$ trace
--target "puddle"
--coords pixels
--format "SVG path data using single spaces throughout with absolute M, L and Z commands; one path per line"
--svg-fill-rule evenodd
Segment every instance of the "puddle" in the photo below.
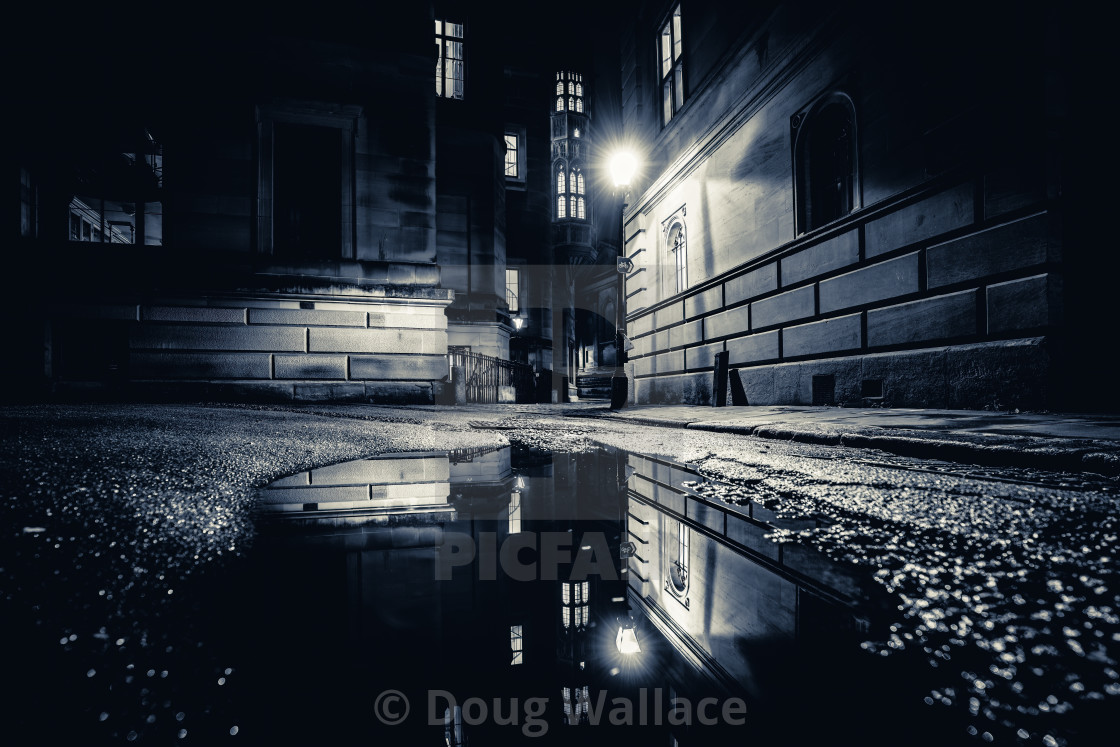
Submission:
M 858 647 L 886 618 L 879 586 L 811 549 L 766 538 L 776 526 L 793 532 L 820 522 L 783 518 L 742 494 L 731 503 L 697 489 L 703 478 L 681 465 L 611 449 L 552 454 L 509 447 L 482 451 L 393 454 L 317 469 L 278 480 L 260 492 L 257 541 L 239 580 L 238 619 L 245 634 L 225 643 L 238 659 L 237 698 L 229 703 L 241 738 L 252 736 L 263 743 L 402 744 L 616 743 L 649 744 L 806 744 L 842 741 L 896 744 L 886 725 L 902 714 L 929 717 L 921 671 L 900 682 L 897 662 L 880 661 Z
M 615 449 L 552 453 L 516 447 L 391 454 L 323 467 L 278 479 L 258 492 L 254 540 L 242 554 L 174 589 L 179 617 L 161 620 L 160 640 L 136 640 L 127 633 L 107 633 L 86 682 L 56 690 L 61 702 L 83 703 L 87 719 L 75 727 L 85 744 L 128 742 L 288 745 L 618 743 L 672 745 L 953 744 L 1024 739 L 1052 746 L 1088 743 L 1062 736 L 1071 703 L 1085 690 L 1120 696 L 1112 663 L 1097 642 L 1116 626 L 1115 610 L 1100 602 L 1090 624 L 1073 623 L 1074 590 L 1052 580 L 1022 577 L 1019 618 L 989 615 L 976 604 L 993 604 L 991 587 L 978 588 L 963 603 L 928 567 L 906 566 L 925 598 L 910 598 L 912 584 L 874 563 L 833 560 L 805 537 L 844 538 L 848 549 L 861 546 L 839 514 L 791 510 L 798 502 L 760 493 L 760 477 L 746 471 L 736 485 L 718 484 L 685 465 Z M 920 545 L 940 534 L 914 526 L 890 542 Z M 1062 646 L 1076 652 L 1105 679 L 1084 677 Z M 1023 681 L 1046 692 L 1019 689 L 1020 703 L 1004 693 Z M 141 620 L 151 600 L 129 600 Z M 1065 608 L 1042 603 L 1045 594 L 1060 595 Z M 864 544 L 879 537 L 869 524 Z M 40 537 L 32 525 L 20 536 Z

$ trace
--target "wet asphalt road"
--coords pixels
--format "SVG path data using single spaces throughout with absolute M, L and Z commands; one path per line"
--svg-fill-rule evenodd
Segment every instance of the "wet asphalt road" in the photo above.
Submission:
M 880 453 L 580 418 L 555 417 L 546 407 L 397 408 L 352 406 L 268 407 L 140 405 L 9 406 L 0 415 L 0 599 L 9 654 L 4 678 L 17 693 L 0 712 L 5 743 L 212 741 L 240 737 L 227 688 L 237 677 L 228 651 L 206 649 L 206 627 L 234 622 L 191 619 L 209 583 L 253 547 L 251 511 L 255 489 L 282 475 L 377 453 L 486 446 L 512 441 L 534 448 L 581 451 L 601 443 L 690 463 L 711 479 L 689 487 L 733 501 L 747 494 L 789 517 L 824 516 L 829 528 L 779 534 L 774 541 L 804 543 L 868 571 L 897 602 L 898 618 L 889 638 L 864 642 L 869 656 L 912 657 L 944 672 L 944 685 L 929 692 L 928 706 L 966 712 L 969 725 L 961 743 L 1108 744 L 1101 727 L 1120 700 L 1120 589 L 1113 574 L 1117 540 L 1116 482 L 1087 476 L 975 469 L 887 457 Z

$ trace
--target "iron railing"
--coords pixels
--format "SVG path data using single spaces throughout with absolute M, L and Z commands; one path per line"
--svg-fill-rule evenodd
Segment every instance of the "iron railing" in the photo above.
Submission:
M 528 365 L 504 360 L 494 357 L 472 352 L 468 348 L 448 345 L 449 374 L 457 366 L 463 366 L 465 378 L 467 403 L 499 403 L 499 387 L 513 387 L 516 403 L 533 402 L 536 383 L 532 367 Z

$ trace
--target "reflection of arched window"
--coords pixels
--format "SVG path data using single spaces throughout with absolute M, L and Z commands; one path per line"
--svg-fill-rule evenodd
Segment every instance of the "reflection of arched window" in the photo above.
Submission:
M 587 626 L 589 619 L 589 582 L 562 583 L 562 623 L 565 630 L 571 627 L 582 628 Z
M 836 93 L 825 97 L 807 112 L 794 118 L 795 136 L 795 163 L 797 218 L 800 232 L 813 230 L 845 216 L 858 207 L 857 162 L 854 107 L 849 97 Z
M 672 550 L 672 557 L 669 574 L 673 589 L 680 595 L 687 591 L 688 583 L 689 559 L 689 528 L 682 522 L 678 521 L 674 546 Z
M 687 278 L 687 249 L 685 227 L 683 223 L 678 221 L 673 223 L 667 234 L 667 245 L 673 259 L 673 265 L 675 269 L 674 278 L 674 293 L 681 293 L 688 287 Z

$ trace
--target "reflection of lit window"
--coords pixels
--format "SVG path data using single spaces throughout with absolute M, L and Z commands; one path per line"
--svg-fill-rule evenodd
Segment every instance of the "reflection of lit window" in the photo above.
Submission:
M 564 583 L 561 586 L 563 607 L 562 608 L 562 622 L 565 629 L 571 627 L 582 628 L 587 626 L 589 619 L 589 582 Z
M 436 84 L 437 96 L 462 100 L 464 96 L 464 84 L 465 80 L 463 43 L 464 27 L 460 24 L 435 20 L 435 26 L 437 53 Z
M 588 686 L 574 688 L 562 687 L 562 698 L 565 721 L 571 724 L 577 723 L 587 716 L 589 709 L 589 690 Z
M 445 744 L 449 747 L 460 747 L 466 744 L 463 732 L 463 723 L 461 706 L 456 705 L 453 710 L 449 708 L 445 708 L 444 718 L 445 734 Z
M 520 493 L 514 491 L 511 496 L 511 501 L 509 507 L 509 532 L 511 535 L 521 532 L 521 516 Z
M 518 665 L 523 663 L 523 642 L 522 625 L 512 625 L 510 629 L 511 643 L 511 665 Z
M 687 589 L 689 553 L 689 528 L 682 522 L 677 521 L 677 538 L 674 556 L 670 569 L 670 576 L 674 588 L 679 592 L 683 592 Z

